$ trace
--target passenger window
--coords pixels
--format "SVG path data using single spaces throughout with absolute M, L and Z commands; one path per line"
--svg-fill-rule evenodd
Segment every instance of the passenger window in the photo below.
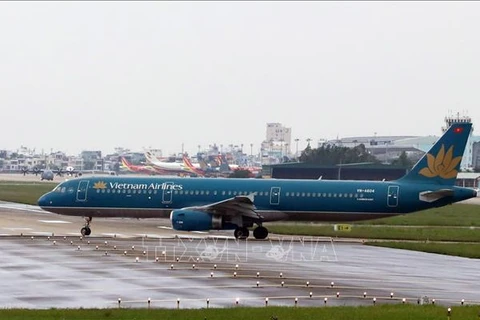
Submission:
M 105 189 L 102 189 L 102 193 L 105 193 Z
M 110 193 L 110 189 L 107 189 L 107 193 Z M 134 191 L 135 191 L 135 190 L 134 189 Z
M 337 196 L 342 197 L 343 195 L 341 193 Z
M 325 193 L 324 192 L 322 196 L 325 197 L 328 195 Z
M 235 191 L 234 190 L 233 195 L 237 195 L 237 192 Z
M 211 192 L 207 190 L 205 193 L 207 195 L 211 194 L 209 193 Z
M 337 193 L 335 193 L 334 192 L 333 197 L 337 197 Z
M 348 197 L 348 194 L 346 193 L 345 192 L 344 197 Z
M 230 191 L 228 191 L 228 195 L 231 195 L 233 193 Z
M 297 191 L 296 196 L 299 197 L 300 195 L 299 191 L 298 193 Z
M 194 191 L 192 189 L 190 192 L 190 195 L 193 195 L 194 193 Z
M 100 193 L 100 189 L 97 189 L 96 192 L 99 193 Z
M 200 195 L 204 195 L 204 191 L 202 189 L 200 192 Z
M 217 195 L 217 191 L 216 190 L 212 193 L 215 195 Z
M 361 193 L 359 196 L 361 198 L 365 197 L 363 196 L 365 195 Z
M 312 197 L 316 197 L 316 193 L 312 193 Z
M 289 192 L 286 192 L 286 196 L 288 197 L 289 196 Z
M 129 190 L 128 188 L 127 193 L 130 194 L 131 192 L 130 188 Z
M 195 195 L 198 195 L 199 193 L 199 191 L 197 190 L 195 190 Z
M 353 196 L 352 192 L 351 194 L 350 192 L 349 197 L 352 198 Z
M 356 194 L 355 192 L 354 197 L 357 198 L 358 196 L 357 192 Z
M 310 197 L 311 194 L 309 193 L 307 193 L 307 197 Z
M 157 194 L 157 190 L 154 190 L 153 193 L 156 194 Z
M 125 194 L 126 192 L 125 188 L 124 190 L 123 188 L 122 193 Z
M 227 193 L 224 191 L 222 191 L 222 195 L 225 195 Z
M 328 197 L 331 197 L 333 195 L 330 193 L 328 193 Z

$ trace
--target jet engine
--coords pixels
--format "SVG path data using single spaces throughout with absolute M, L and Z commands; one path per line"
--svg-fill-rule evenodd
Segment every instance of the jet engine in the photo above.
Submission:
M 177 230 L 186 231 L 205 231 L 213 229 L 217 230 L 226 229 L 234 229 L 237 227 L 230 223 L 224 221 L 224 216 L 212 214 L 200 211 L 188 210 L 173 210 L 170 215 L 170 219 L 172 224 L 173 229 Z

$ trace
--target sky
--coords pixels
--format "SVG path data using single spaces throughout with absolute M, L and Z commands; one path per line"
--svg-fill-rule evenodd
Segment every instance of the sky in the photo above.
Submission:
M 480 2 L 323 2 L 216 2 L 93 2 L 1 2 L 0 7 L 0 120 L 0 149 L 17 150 L 21 145 L 38 150 L 62 150 L 74 155 L 84 150 L 100 150 L 110 154 L 118 145 L 138 152 L 149 147 L 162 149 L 165 155 L 184 150 L 192 153 L 211 144 L 253 144 L 256 152 L 265 136 L 267 122 L 279 122 L 292 129 L 292 139 L 299 138 L 299 149 L 305 148 L 307 137 L 314 140 L 366 135 L 440 135 L 445 116 L 450 112 L 468 113 L 475 125 L 480 119 L 478 96 L 480 80 L 480 43 L 478 39 Z

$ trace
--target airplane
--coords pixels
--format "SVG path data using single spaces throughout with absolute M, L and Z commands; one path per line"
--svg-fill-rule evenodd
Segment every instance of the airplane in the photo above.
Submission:
M 44 180 L 49 180 L 53 181 L 54 175 L 56 175 L 62 177 L 64 173 L 65 174 L 69 176 L 82 176 L 82 172 L 75 169 L 74 167 L 69 166 L 64 169 L 59 168 L 61 169 L 41 169 L 37 167 L 33 167 L 32 169 L 28 169 L 27 167 L 22 167 L 22 172 L 24 176 L 29 173 L 32 173 L 36 175 L 40 174 L 42 182 Z
M 207 173 L 207 170 L 205 170 L 198 166 L 195 166 L 191 161 L 189 157 L 185 154 L 184 153 L 183 160 L 183 164 L 186 169 L 190 171 L 199 176 L 200 176 L 204 177 Z
M 146 165 L 134 165 L 129 162 L 123 157 L 120 158 L 121 162 L 121 166 L 131 172 L 146 174 L 153 175 L 160 174 L 158 175 L 164 174 L 168 174 L 168 172 L 166 171 L 157 169 L 152 166 Z
M 249 228 L 258 225 L 253 231 L 254 238 L 263 239 L 268 238 L 268 229 L 262 224 L 266 222 L 283 220 L 302 221 L 354 221 L 389 217 L 447 205 L 478 196 L 476 189 L 454 186 L 468 137 L 472 127 L 472 123 L 454 123 L 404 177 L 393 181 L 294 180 L 272 179 L 231 179 L 144 177 L 99 177 L 77 178 L 61 183 L 50 192 L 39 198 L 38 205 L 44 210 L 59 214 L 85 217 L 86 222 L 81 231 L 82 235 L 91 235 L 90 223 L 93 217 L 116 217 L 149 218 L 169 217 L 175 230 L 189 231 L 234 230 L 235 239 L 246 239 L 249 235 Z
M 144 153 L 147 161 L 150 165 L 156 169 L 167 172 L 170 174 L 182 174 L 182 175 L 186 174 L 190 172 L 184 165 L 183 163 L 171 162 L 167 162 L 161 161 L 150 152 L 148 150 Z

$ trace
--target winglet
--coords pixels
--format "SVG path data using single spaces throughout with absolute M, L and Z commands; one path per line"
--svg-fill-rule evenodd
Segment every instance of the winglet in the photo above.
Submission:
M 410 172 L 399 180 L 419 183 L 430 183 L 445 185 L 454 185 L 466 145 L 472 127 L 472 123 L 453 123 L 434 145 L 417 163 Z

